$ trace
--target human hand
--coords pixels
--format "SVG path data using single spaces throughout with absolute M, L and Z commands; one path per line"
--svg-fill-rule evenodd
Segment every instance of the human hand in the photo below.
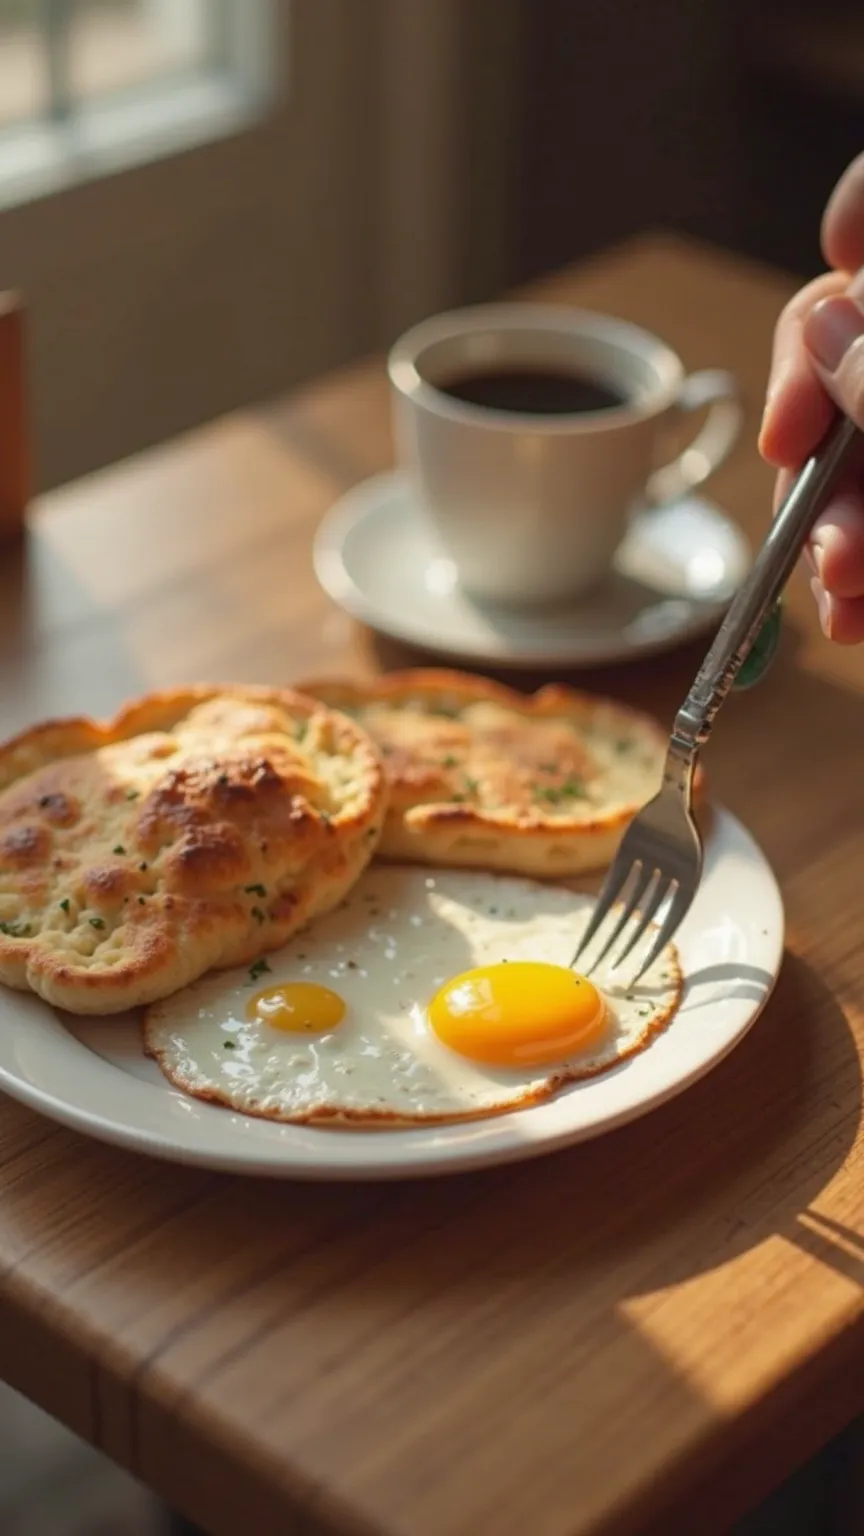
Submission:
M 812 453 L 829 427 L 838 405 L 864 432 L 864 153 L 849 166 L 828 201 L 822 225 L 822 251 L 831 270 L 804 287 L 783 310 L 775 331 L 772 367 L 759 443 L 763 456 L 779 469 L 774 506 L 779 506 L 803 461 Z M 806 554 L 813 573 L 811 584 L 825 635 L 841 644 L 864 642 L 864 451 L 860 452 L 814 527 Z

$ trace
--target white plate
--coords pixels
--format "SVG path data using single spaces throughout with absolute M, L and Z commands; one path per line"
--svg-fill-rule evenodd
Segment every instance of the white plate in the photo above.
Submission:
M 583 667 L 627 661 L 676 646 L 715 626 L 750 565 L 750 550 L 740 531 L 715 505 L 696 495 L 636 517 L 617 554 L 615 571 L 596 593 L 580 602 L 528 612 L 476 604 L 459 587 L 452 562 L 446 557 L 400 472 L 373 477 L 349 492 L 325 515 L 315 539 L 314 564 L 320 584 L 342 608 L 369 626 L 400 641 L 456 659 L 518 667 Z
M 6 991 L 0 1003 L 0 1087 L 16 1099 L 74 1129 L 142 1153 L 231 1172 L 301 1179 L 387 1179 L 460 1171 L 527 1158 L 596 1136 L 635 1118 L 678 1093 L 707 1072 L 741 1040 L 766 1001 L 777 977 L 783 950 L 784 923 L 782 902 L 773 874 L 753 839 L 730 814 L 717 810 L 708 844 L 705 879 L 678 940 L 686 981 L 682 1006 L 667 1030 L 641 1054 L 601 1077 L 571 1086 L 547 1104 L 489 1120 L 398 1131 L 345 1131 L 276 1124 L 243 1116 L 184 1096 L 172 1088 L 142 1052 L 139 1029 L 134 1021 L 76 1021 L 74 1031 L 39 1000 Z

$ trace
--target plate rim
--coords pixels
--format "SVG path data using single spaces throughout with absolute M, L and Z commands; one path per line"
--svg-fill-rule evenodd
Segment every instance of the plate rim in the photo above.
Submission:
M 727 601 L 705 602 L 675 632 L 634 642 L 610 641 L 608 645 L 589 649 L 579 644 L 512 650 L 505 645 L 441 644 L 426 629 L 421 633 L 407 623 L 380 613 L 352 576 L 344 557 L 345 542 L 358 523 L 375 514 L 385 500 L 411 490 L 405 471 L 395 468 L 368 476 L 348 489 L 328 508 L 316 527 L 312 551 L 313 570 L 322 589 L 345 612 L 374 631 L 415 649 L 428 650 L 451 659 L 528 670 L 541 666 L 562 666 L 587 669 L 630 662 L 671 651 L 707 633 L 717 622 L 728 605 Z M 721 506 L 697 490 L 695 494 L 723 518 L 738 537 L 748 563 L 753 558 L 742 532 Z
M 284 1125 L 240 1115 L 231 1118 L 255 1128 L 262 1145 L 252 1150 L 206 1150 L 135 1125 L 115 1111 L 115 1119 L 67 1100 L 10 1070 L 0 1040 L 0 1089 L 13 1099 L 80 1134 L 164 1161 L 235 1174 L 303 1181 L 364 1182 L 434 1177 L 523 1161 L 590 1140 L 640 1118 L 680 1094 L 715 1068 L 747 1035 L 771 997 L 781 968 L 785 945 L 785 912 L 779 884 L 767 858 L 745 826 L 729 811 L 715 805 L 712 837 L 723 837 L 758 863 L 762 885 L 773 910 L 760 914 L 769 951 L 764 967 L 771 980 L 759 1002 L 753 1000 L 728 1038 L 685 1073 L 597 1122 L 567 1124 L 566 1109 L 560 1127 L 528 1137 L 517 1130 L 538 1124 L 537 1117 L 567 1103 L 568 1090 L 538 1106 L 482 1120 L 393 1131 L 338 1130 Z M 107 1090 L 120 1072 L 129 1098 L 152 1094 L 154 1085 L 124 1072 L 77 1038 L 40 998 L 14 993 L 17 1011 L 49 1019 L 47 1036 L 58 1030 L 68 1049 L 86 1052 L 91 1058 L 88 1075 L 104 1078 Z M 177 1104 L 188 1104 L 187 1097 L 165 1083 L 164 1114 L 173 1115 Z M 323 1150 L 311 1158 L 301 1149 L 309 1136 Z M 369 1159 L 372 1146 L 392 1149 L 395 1155 Z M 614 1070 L 626 1071 L 651 1054 L 650 1049 Z M 230 1111 L 212 1105 L 199 1106 L 215 1116 L 231 1115 Z M 472 1134 L 482 1137 L 476 1146 L 459 1146 L 460 1139 Z M 343 1156 L 332 1160 L 332 1138 L 340 1138 Z M 345 1155 L 348 1147 L 368 1153 L 356 1161 Z M 434 1151 L 423 1151 L 420 1136 L 438 1143 Z M 289 1148 L 277 1154 L 278 1138 Z M 576 1083 L 568 1096 L 586 1085 Z M 298 1149 L 291 1154 L 292 1135 Z

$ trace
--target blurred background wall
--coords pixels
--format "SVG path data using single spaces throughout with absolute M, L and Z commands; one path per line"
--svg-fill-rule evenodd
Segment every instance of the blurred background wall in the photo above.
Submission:
M 808 274 L 819 268 L 818 217 L 839 169 L 864 145 L 864 23 L 859 0 L 416 0 L 0 0 L 0 287 L 21 287 L 29 302 L 33 392 L 40 484 L 55 484 L 379 347 L 418 316 L 449 304 L 482 298 L 645 228 L 669 227 Z
M 611 5 L 578 0 L 528 0 L 523 9 L 521 166 L 516 227 L 517 275 L 538 272 L 646 226 L 669 226 L 808 275 L 819 269 L 818 228 L 825 197 L 844 164 L 864 147 L 864 13 L 859 0 L 624 0 Z

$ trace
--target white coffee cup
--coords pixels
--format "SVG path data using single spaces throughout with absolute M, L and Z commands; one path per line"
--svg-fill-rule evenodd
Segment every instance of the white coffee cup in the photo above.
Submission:
M 662 340 L 637 326 L 596 313 L 548 305 L 506 303 L 480 306 L 435 316 L 410 329 L 393 346 L 389 360 L 397 455 L 466 592 L 486 602 L 532 605 L 583 595 L 608 573 L 634 511 L 675 499 L 705 481 L 730 452 L 740 433 L 742 415 L 735 378 L 723 370 L 707 370 L 687 375 L 680 359 Z M 516 369 L 577 373 L 609 387 L 625 398 L 606 409 L 543 415 L 468 403 L 444 392 L 447 385 L 474 374 Z M 656 469 L 661 434 L 677 414 L 712 407 L 694 442 L 672 462 Z

